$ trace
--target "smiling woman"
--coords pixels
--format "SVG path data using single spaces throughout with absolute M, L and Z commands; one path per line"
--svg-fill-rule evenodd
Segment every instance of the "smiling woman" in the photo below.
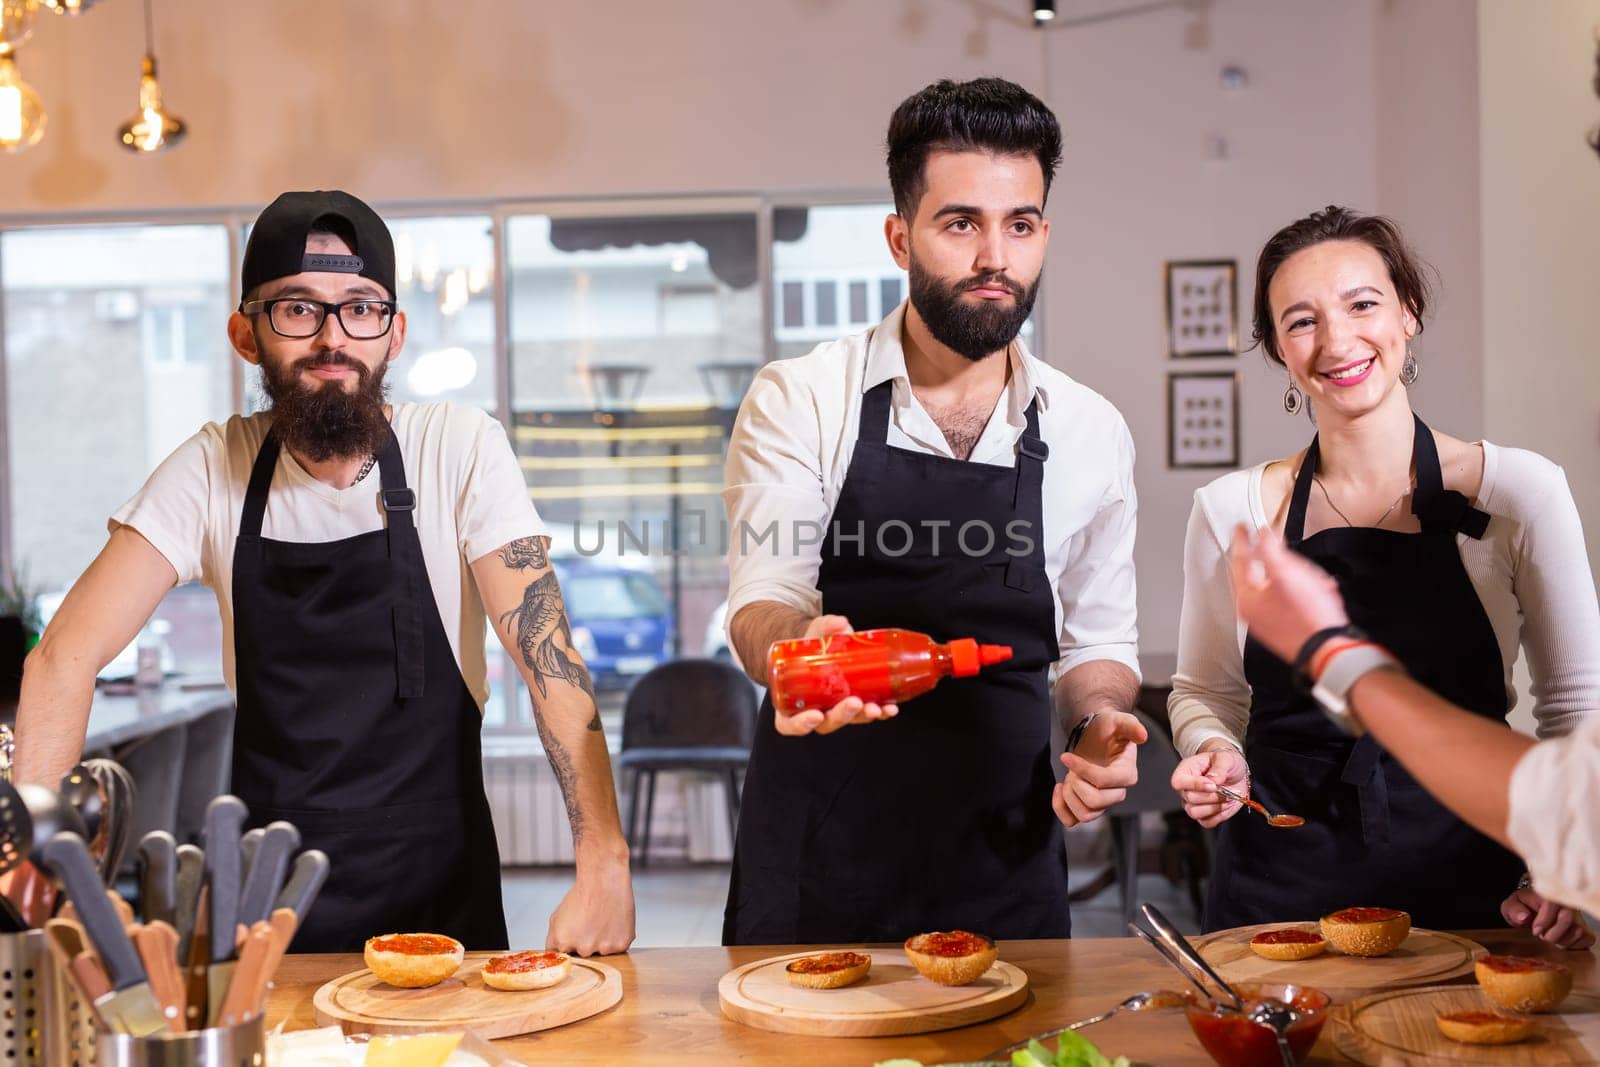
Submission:
M 1511 669 L 1522 646 L 1530 658 L 1540 735 L 1567 734 L 1599 701 L 1600 621 L 1576 509 L 1561 470 L 1534 452 L 1454 438 L 1428 428 L 1412 411 L 1409 387 L 1418 379 L 1412 340 L 1422 333 L 1430 293 L 1425 270 L 1393 222 L 1333 206 L 1285 226 L 1266 243 L 1257 265 L 1255 340 L 1290 376 L 1286 410 L 1309 402 L 1319 433 L 1295 456 L 1224 476 L 1197 492 L 1185 548 L 1185 591 L 1170 712 L 1182 761 L 1171 780 L 1191 815 L 1208 827 L 1222 824 L 1205 921 L 1207 929 L 1322 915 L 1360 900 L 1405 909 L 1424 927 L 1467 928 L 1498 925 L 1502 915 L 1523 917 L 1533 891 L 1517 887 L 1522 864 L 1510 852 L 1452 815 L 1370 739 L 1350 739 L 1325 717 L 1301 681 L 1308 664 L 1289 667 L 1249 639 L 1235 617 L 1225 551 L 1236 527 L 1274 529 L 1298 553 L 1318 562 L 1337 579 L 1355 627 L 1332 638 L 1327 648 L 1373 640 L 1394 651 L 1411 675 L 1477 715 L 1500 723 L 1511 709 Z M 1291 836 L 1235 816 L 1241 807 L 1218 787 L 1307 819 Z

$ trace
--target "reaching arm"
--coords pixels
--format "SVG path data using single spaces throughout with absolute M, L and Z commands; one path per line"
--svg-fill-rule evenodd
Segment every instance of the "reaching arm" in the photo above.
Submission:
M 537 730 L 566 804 L 576 857 L 576 885 L 550 919 L 549 947 L 583 954 L 624 951 L 634 937 L 634 908 L 628 872 L 628 849 L 622 833 L 610 763 L 589 671 L 575 648 L 559 584 L 548 559 L 548 536 L 519 538 L 472 563 L 473 575 L 494 628 L 527 683 Z
M 111 535 L 105 547 L 71 589 L 25 664 L 17 716 L 14 780 L 55 787 L 63 773 L 78 761 L 85 736 L 97 673 L 134 639 L 167 592 L 177 583 L 177 573 L 165 557 L 132 527 L 120 526 Z

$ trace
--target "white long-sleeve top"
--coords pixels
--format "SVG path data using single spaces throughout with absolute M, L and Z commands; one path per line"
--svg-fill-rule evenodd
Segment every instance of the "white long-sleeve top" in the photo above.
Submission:
M 1535 888 L 1545 897 L 1595 914 L 1600 913 L 1600 803 L 1600 717 L 1591 717 L 1566 737 L 1545 741 L 1531 748 L 1518 762 L 1511 777 L 1508 834 L 1512 848 L 1525 860 Z
M 1493 627 L 1500 648 L 1509 708 L 1517 699 L 1511 673 L 1521 646 L 1528 653 L 1538 737 L 1569 734 L 1583 717 L 1600 711 L 1600 612 L 1577 509 L 1561 468 L 1535 452 L 1483 443 L 1484 471 L 1476 506 L 1492 516 L 1483 539 L 1456 536 L 1464 567 Z M 1252 702 L 1242 663 L 1246 629 L 1235 613 L 1226 550 L 1237 524 L 1260 530 L 1269 523 L 1260 497 L 1264 464 L 1222 476 L 1196 492 L 1185 543 L 1185 588 L 1180 620 L 1178 663 L 1168 707 L 1177 748 L 1186 757 L 1215 736 L 1241 749 Z

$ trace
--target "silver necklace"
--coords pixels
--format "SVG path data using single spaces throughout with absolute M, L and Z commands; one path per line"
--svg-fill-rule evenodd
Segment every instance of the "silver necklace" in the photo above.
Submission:
M 361 482 L 371 471 L 377 462 L 377 458 L 376 454 L 371 454 L 363 464 L 356 476 L 352 485 Z
M 1332 499 L 1326 487 L 1317 475 L 1313 473 L 1313 480 L 1321 490 L 1328 504 L 1345 523 L 1348 528 L 1357 526 L 1338 506 Z M 1416 481 L 1414 476 L 1405 491 L 1370 525 L 1374 527 L 1381 527 L 1382 522 L 1388 517 L 1403 500 L 1416 489 Z

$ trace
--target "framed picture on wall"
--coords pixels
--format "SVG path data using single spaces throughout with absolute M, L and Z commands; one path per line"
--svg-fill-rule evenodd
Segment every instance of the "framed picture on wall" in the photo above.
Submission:
M 1165 336 L 1168 358 L 1235 356 L 1238 349 L 1237 287 L 1237 264 L 1232 260 L 1209 261 L 1167 261 L 1165 265 Z
M 1168 467 L 1172 469 L 1234 468 L 1239 466 L 1238 377 L 1235 371 L 1218 372 L 1172 372 L 1168 376 Z

